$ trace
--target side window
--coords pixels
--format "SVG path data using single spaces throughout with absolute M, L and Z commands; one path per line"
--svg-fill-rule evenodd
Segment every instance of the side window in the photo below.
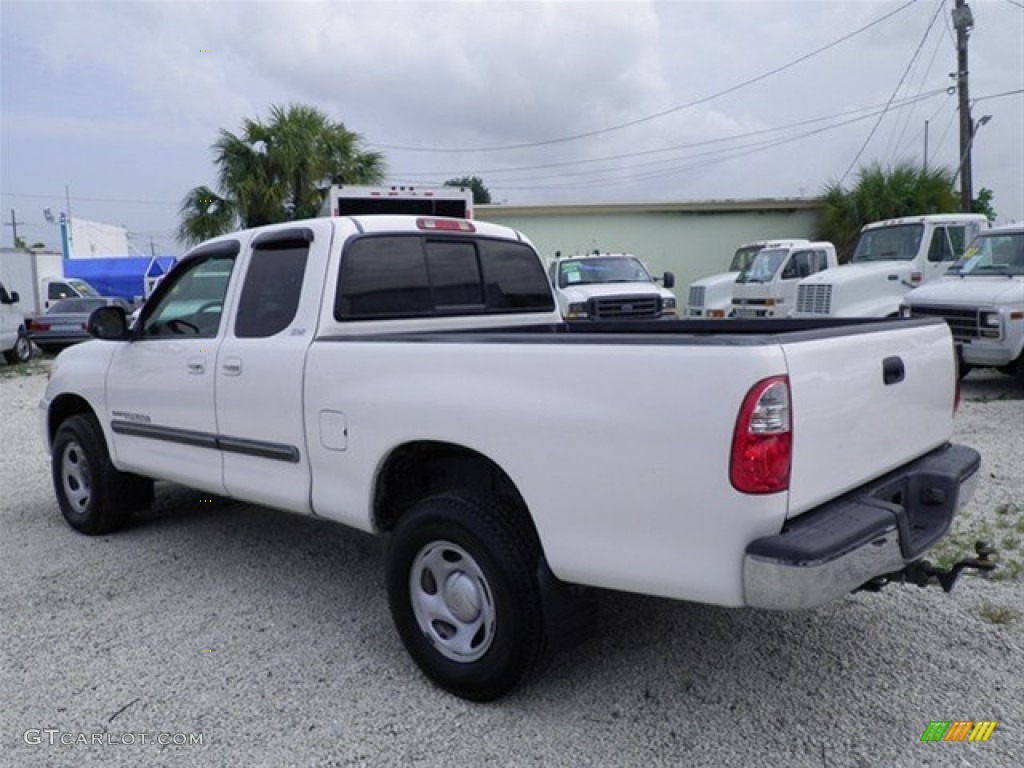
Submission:
M 799 252 L 791 255 L 781 275 L 781 280 L 786 280 L 795 279 L 804 275 L 799 272 L 802 264 L 806 269 L 807 261 L 807 256 L 809 252 Z
M 933 234 L 928 253 L 928 261 L 933 262 L 937 262 L 954 259 L 953 254 L 945 227 L 936 227 Z
M 60 282 L 50 282 L 48 285 L 48 300 L 55 301 L 76 296 L 76 295 L 67 284 Z
M 235 261 L 235 255 L 212 255 L 197 258 L 183 270 L 173 273 L 169 285 L 161 285 L 162 293 L 153 309 L 145 314 L 142 333 L 144 337 L 183 336 L 214 338 L 218 331 L 228 284 Z
M 435 308 L 472 307 L 482 309 L 483 301 L 481 279 L 475 244 L 471 242 L 426 241 L 426 256 L 429 278 L 433 291 L 433 301 Z
M 952 249 L 952 256 L 949 258 L 958 258 L 963 255 L 967 244 L 967 235 L 965 226 L 952 226 L 947 228 L 948 234 Z
M 293 321 L 297 311 L 308 258 L 309 248 L 307 244 L 284 243 L 279 246 L 263 247 L 258 245 L 253 249 L 240 296 L 234 332 L 237 338 L 260 338 L 272 336 L 287 328 Z
M 431 314 L 433 309 L 427 272 L 421 241 L 418 237 L 368 237 L 357 240 L 350 245 L 343 259 L 339 277 L 340 289 L 335 309 L 336 319 L 342 319 Z
M 550 284 L 547 279 L 542 265 L 535 252 L 525 244 L 503 241 L 485 241 L 480 241 L 486 302 L 489 310 L 504 310 L 537 311 L 554 309 L 554 304 Z

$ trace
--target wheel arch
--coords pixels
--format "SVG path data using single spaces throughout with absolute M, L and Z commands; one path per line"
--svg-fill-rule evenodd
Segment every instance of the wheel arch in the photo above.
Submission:
M 395 447 L 382 463 L 376 477 L 372 499 L 373 529 L 382 532 L 391 532 L 400 518 L 420 500 L 428 496 L 454 490 L 465 490 L 486 494 L 510 497 L 527 520 L 536 535 L 537 530 L 524 499 L 514 482 L 496 461 L 478 451 L 461 445 L 438 441 L 413 441 Z
M 70 393 L 58 395 L 49 405 L 47 416 L 46 432 L 48 445 L 52 447 L 57 431 L 62 423 L 71 416 L 82 414 L 90 414 L 96 417 L 96 411 L 86 399 L 79 395 Z

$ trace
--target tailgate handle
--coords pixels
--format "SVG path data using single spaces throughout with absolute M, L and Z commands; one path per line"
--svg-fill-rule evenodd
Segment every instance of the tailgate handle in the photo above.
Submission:
M 905 374 L 905 369 L 904 364 L 901 358 L 897 356 L 888 357 L 883 360 L 883 380 L 885 385 L 890 385 L 898 383 L 904 380 Z

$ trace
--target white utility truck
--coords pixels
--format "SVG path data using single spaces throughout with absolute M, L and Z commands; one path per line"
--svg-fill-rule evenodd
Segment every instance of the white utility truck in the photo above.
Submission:
M 794 309 L 798 283 L 802 279 L 826 269 L 838 266 L 835 246 L 831 242 L 821 241 L 795 245 L 791 244 L 779 247 L 766 247 L 759 252 L 749 267 L 741 272 L 734 283 L 731 316 L 739 318 L 779 318 L 789 316 Z
M 8 291 L 3 281 L 0 279 L 0 353 L 8 364 L 15 364 L 28 361 L 32 354 L 32 345 L 29 337 L 24 313 L 20 310 L 20 294 L 16 291 Z
M 381 214 L 401 214 L 473 219 L 473 196 L 471 188 L 446 186 L 437 187 L 333 185 L 323 190 L 324 198 L 319 214 L 323 216 L 339 216 Z
M 962 376 L 975 367 L 993 367 L 1007 374 L 1016 375 L 1024 384 L 1024 223 L 984 230 L 945 277 L 909 292 L 904 299 L 910 317 L 940 317 L 948 323 L 959 351 Z
M 601 253 L 597 251 L 591 254 L 556 258 L 549 267 L 549 274 L 562 316 L 567 320 L 627 320 L 675 318 L 677 310 L 676 296 L 669 290 L 674 286 L 674 273 L 666 272 L 659 278 L 654 278 L 637 257 L 630 254 Z
M 0 278 L 10 291 L 18 292 L 20 299 L 20 310 L 27 316 L 43 315 L 55 302 L 68 298 L 100 297 L 99 293 L 85 280 L 64 276 L 64 257 L 57 252 L 7 251 L 0 255 Z
M 728 272 L 712 275 L 696 281 L 689 286 L 686 314 L 688 318 L 703 318 L 718 319 L 727 317 L 731 314 L 733 288 L 739 274 L 750 266 L 757 254 L 764 248 L 781 248 L 808 242 L 806 239 L 780 239 L 756 241 L 742 245 L 734 253 Z
M 981 461 L 976 450 L 950 443 L 957 392 L 956 363 L 949 328 L 941 320 L 843 320 L 562 322 L 541 257 L 524 234 L 496 224 L 461 219 L 381 215 L 319 218 L 239 231 L 201 244 L 179 260 L 130 326 L 120 307 L 98 308 L 88 322 L 95 339 L 72 347 L 58 357 L 39 407 L 57 503 L 68 525 L 85 534 L 104 534 L 123 526 L 153 501 L 155 479 L 338 523 L 387 538 L 386 579 L 393 622 L 410 655 L 433 681 L 461 697 L 487 701 L 512 689 L 545 653 L 587 633 L 595 587 L 729 606 L 792 609 L 816 607 L 860 588 L 874 590 L 891 581 L 936 582 L 948 590 L 963 567 L 992 568 L 984 552 L 944 572 L 922 560 L 969 498 Z
M 798 286 L 794 317 L 868 317 L 881 318 L 898 316 L 903 298 L 909 291 L 942 275 L 963 253 L 966 247 L 989 224 L 985 215 L 956 213 L 912 216 L 869 223 L 861 229 L 850 263 L 820 272 L 801 281 Z

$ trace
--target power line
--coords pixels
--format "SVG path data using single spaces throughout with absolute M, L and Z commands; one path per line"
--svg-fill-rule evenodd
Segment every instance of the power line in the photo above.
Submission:
M 574 160 L 531 165 L 499 168 L 476 168 L 423 172 L 397 172 L 393 174 L 396 178 L 400 176 L 406 181 L 415 177 L 435 177 L 442 174 L 455 175 L 469 175 L 513 173 L 530 170 L 538 170 L 567 167 L 590 163 L 634 158 L 732 142 L 749 137 L 778 132 L 844 117 L 848 117 L 867 110 L 878 110 L 886 105 L 877 104 L 826 116 L 813 118 L 785 125 L 725 137 L 693 142 L 654 149 Z M 901 109 L 946 92 L 944 87 L 903 99 L 889 109 Z M 878 115 L 879 111 L 873 111 L 859 119 Z M 841 127 L 850 123 L 846 121 L 832 127 Z
M 912 65 L 919 55 L 942 8 L 940 3 L 926 29 L 922 39 L 897 84 L 890 98 L 891 104 L 908 74 Z M 864 143 L 838 182 L 841 185 L 862 155 L 876 132 L 888 109 L 887 106 L 870 132 Z
M 368 143 L 370 147 L 416 152 L 445 153 L 480 152 L 503 151 L 536 147 L 568 142 L 609 133 L 642 124 L 713 100 L 717 98 L 734 92 L 793 67 L 850 39 L 887 20 L 914 4 L 917 0 L 910 1 L 891 12 L 827 44 L 783 65 L 711 95 L 634 120 L 604 128 L 559 138 L 509 145 L 485 147 L 417 147 L 379 143 Z

